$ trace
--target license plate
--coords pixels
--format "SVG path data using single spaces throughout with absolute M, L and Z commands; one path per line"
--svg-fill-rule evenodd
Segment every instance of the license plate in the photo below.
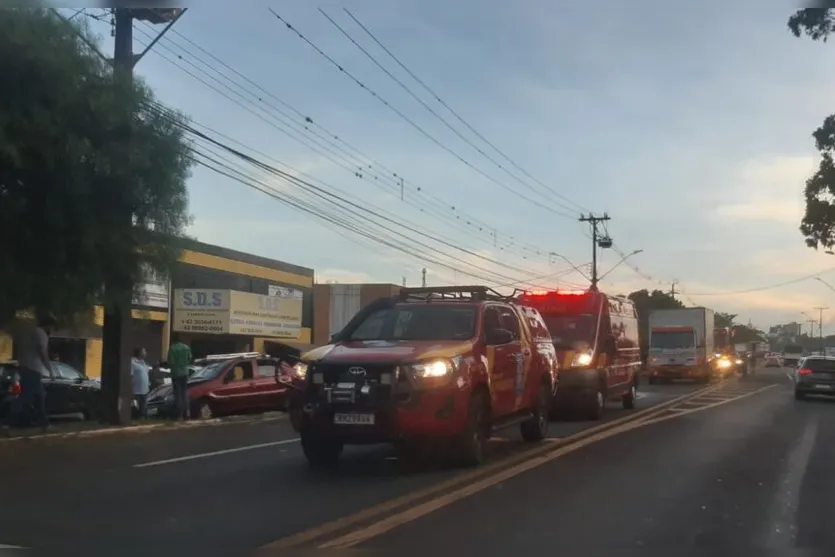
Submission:
M 158 413 L 159 409 L 157 408 L 148 408 L 146 412 L 147 414 L 147 416 L 156 416 Z
M 338 413 L 334 415 L 334 424 L 345 425 L 375 425 L 375 415 L 373 414 Z
M 820 390 L 830 390 L 832 389 L 832 385 L 817 384 L 813 386 L 815 387 L 813 388 Z

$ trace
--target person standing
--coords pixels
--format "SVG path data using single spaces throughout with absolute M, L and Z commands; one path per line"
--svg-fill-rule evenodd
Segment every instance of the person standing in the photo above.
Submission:
M 189 402 L 187 392 L 187 385 L 189 374 L 189 366 L 192 361 L 192 353 L 189 346 L 182 342 L 178 335 L 174 335 L 172 339 L 173 343 L 168 350 L 167 361 L 170 369 L 172 385 L 177 411 L 177 419 L 189 419 Z
M 149 370 L 145 361 L 146 355 L 146 350 L 140 347 L 134 348 L 131 364 L 132 384 L 134 399 L 136 401 L 138 412 L 138 417 L 143 420 L 147 415 L 146 408 L 147 398 L 149 391 L 150 384 L 149 377 Z
M 27 323 L 21 328 L 18 338 L 18 372 L 21 391 L 21 401 L 24 411 L 31 409 L 32 415 L 32 425 L 39 426 L 46 430 L 50 425 L 46 408 L 46 393 L 43 381 L 47 375 L 51 380 L 56 376 L 49 357 L 49 334 L 54 326 L 55 322 L 52 318 L 39 313 L 36 324 Z M 2 426 L 8 432 L 8 423 Z

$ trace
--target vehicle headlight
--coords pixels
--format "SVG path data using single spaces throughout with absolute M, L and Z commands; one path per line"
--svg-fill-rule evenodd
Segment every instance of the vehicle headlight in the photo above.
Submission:
M 442 378 L 451 376 L 457 368 L 457 360 L 438 359 L 418 363 L 407 366 L 415 378 L 421 379 Z
M 308 369 L 308 364 L 303 362 L 298 362 L 293 367 L 295 374 L 300 378 L 305 379 Z
M 743 364 L 743 360 L 741 359 L 736 359 L 735 362 L 738 366 L 739 365 Z
M 719 368 L 726 368 L 730 367 L 731 363 L 729 360 L 725 359 L 720 359 L 717 364 Z
M 593 359 L 593 352 L 591 350 L 575 354 L 572 360 L 571 367 L 582 367 L 587 366 L 591 364 Z
M 722 356 L 722 354 L 720 353 L 715 353 L 714 356 L 716 358 L 721 358 Z

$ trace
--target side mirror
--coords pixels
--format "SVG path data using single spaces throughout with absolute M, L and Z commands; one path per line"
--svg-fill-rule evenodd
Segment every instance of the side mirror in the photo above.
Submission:
M 513 334 L 510 330 L 504 329 L 492 329 L 487 331 L 486 338 L 487 345 L 503 345 L 512 342 L 514 338 Z
M 78 376 L 75 380 L 76 383 L 82 383 L 87 380 L 87 377 L 83 376 Z

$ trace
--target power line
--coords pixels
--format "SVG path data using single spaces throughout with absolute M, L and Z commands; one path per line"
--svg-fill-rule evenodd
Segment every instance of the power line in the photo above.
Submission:
M 519 183 L 539 195 L 544 194 L 521 179 L 492 157 L 447 121 L 444 117 L 439 114 L 404 83 L 393 74 L 321 8 L 319 8 L 320 13 L 345 37 L 382 71 L 451 131 L 458 137 L 473 148 L 486 159 Z M 575 209 L 561 201 L 555 202 L 568 211 L 574 211 Z
M 463 248 L 407 225 L 395 221 L 377 212 L 317 186 L 256 159 L 181 122 L 174 121 L 181 129 L 229 153 L 238 158 L 304 189 L 323 200 L 342 209 L 346 209 L 356 216 L 365 213 L 403 228 L 408 231 L 454 249 L 497 265 L 502 264 L 487 257 Z M 484 275 L 464 270 L 407 250 L 408 254 L 426 261 L 472 276 L 484 279 Z M 376 225 L 389 233 L 394 234 L 430 250 L 436 250 L 432 246 L 413 239 L 389 226 L 376 223 Z M 388 242 L 376 235 L 369 234 L 355 226 L 348 225 L 349 229 L 355 232 L 360 231 L 365 236 L 376 241 L 380 240 L 390 247 L 401 250 L 402 246 Z M 321 218 L 321 212 L 303 204 L 292 198 L 289 203 L 294 207 Z M 505 280 L 517 280 L 517 279 L 469 262 L 470 267 L 490 274 Z M 270 187 L 260 182 L 265 189 Z M 338 223 L 344 227 L 346 222 Z M 159 105 L 153 105 L 159 111 Z M 255 188 L 263 192 L 264 188 Z M 224 175 L 231 177 L 227 171 Z M 216 167 L 209 168 L 216 171 Z M 331 223 L 335 220 L 331 217 Z
M 440 96 L 412 71 L 395 55 L 349 10 L 343 7 L 345 12 L 379 47 L 411 77 L 419 84 L 438 102 L 445 108 L 462 124 L 472 133 L 491 148 L 525 176 L 545 188 L 558 197 L 573 205 L 583 212 L 590 212 L 590 210 L 578 204 L 533 176 L 480 133 L 446 102 Z
M 688 296 L 723 296 L 753 293 L 768 290 L 785 286 L 816 278 L 824 274 L 835 271 L 835 267 L 785 281 L 765 286 L 726 292 L 698 293 L 687 292 Z
M 315 147 L 304 139 L 297 137 L 294 133 L 313 133 L 306 123 L 312 123 L 312 119 L 282 100 L 272 95 L 278 102 L 304 118 L 306 125 L 299 125 L 301 130 L 293 129 L 291 133 L 281 127 L 291 125 L 279 118 L 280 124 L 268 120 L 248 106 L 242 105 L 240 100 L 232 97 L 162 53 L 155 51 L 156 54 L 188 75 L 227 99 L 243 108 L 255 116 L 282 133 L 306 146 L 361 179 L 366 180 L 366 171 L 358 169 L 362 162 L 349 161 L 343 157 L 338 161 L 327 154 L 333 154 L 329 147 L 323 145 L 317 141 Z M 445 225 L 459 230 L 476 237 L 476 228 L 481 232 L 494 229 L 490 225 L 460 211 L 455 207 L 426 192 L 419 186 L 412 185 L 416 193 L 427 196 L 439 205 L 434 210 L 452 211 L 455 215 L 452 221 L 446 214 L 442 217 L 437 213 L 433 214 L 431 205 L 428 213 L 444 221 Z M 382 182 L 375 173 L 370 183 L 381 188 L 383 182 L 392 186 L 388 189 L 390 194 L 397 190 L 402 194 L 405 181 L 401 176 L 375 161 L 331 132 L 316 124 L 322 130 L 379 167 L 391 173 L 392 177 L 382 175 Z M 248 90 L 222 72 L 181 45 L 166 36 L 166 41 L 176 46 L 226 80 L 240 88 L 260 102 L 277 111 L 292 123 L 293 117 L 265 101 L 263 96 Z M 243 100 L 254 105 L 254 101 L 247 98 L 236 90 L 182 56 L 163 45 L 161 45 L 167 51 Z M 502 238 L 510 238 L 494 246 L 501 250 L 511 247 L 518 250 L 536 255 L 543 255 L 546 251 L 532 244 L 518 243 L 513 235 L 503 234 Z M 237 75 L 242 74 L 180 33 L 172 31 Z M 422 212 L 426 211 L 413 196 L 407 196 L 405 202 L 416 207 Z M 494 230 L 491 235 L 491 243 L 495 244 L 496 235 Z M 351 157 L 356 156 L 341 148 L 341 151 Z M 519 258 L 528 259 L 527 255 L 520 253 Z M 247 82 L 256 83 L 244 77 Z M 261 91 L 266 90 L 256 84 Z M 323 138 L 332 145 L 328 138 Z M 259 110 L 263 110 L 260 106 L 256 106 Z M 482 241 L 487 240 L 479 236 Z
M 429 133 L 419 125 L 365 84 L 330 56 L 278 14 L 270 7 L 269 11 L 291 31 L 344 74 L 405 121 L 425 137 L 460 161 L 478 174 L 520 198 L 539 208 L 565 218 L 574 219 L 575 215 L 547 206 L 511 188 L 479 168 Z

